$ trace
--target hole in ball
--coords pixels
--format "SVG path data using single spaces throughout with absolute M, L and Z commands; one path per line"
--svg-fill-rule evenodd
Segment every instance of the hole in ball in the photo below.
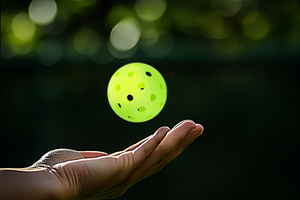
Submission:
M 145 107 L 142 106 L 138 108 L 138 111 L 141 112 L 145 112 Z
M 151 101 L 155 101 L 156 99 L 156 95 L 155 94 L 151 94 L 150 99 Z
M 126 75 L 129 77 L 133 77 L 134 76 L 134 72 L 130 71 L 132 72 L 130 72 Z
M 121 85 L 119 84 L 117 85 L 116 85 L 115 89 L 117 92 L 120 91 L 121 87 Z
M 133 100 L 133 96 L 129 94 L 128 96 L 127 94 L 127 98 L 130 102 L 131 101 Z
M 160 107 L 162 107 L 164 102 L 163 100 L 160 104 Z
M 120 71 L 118 71 L 115 73 L 115 77 L 117 77 L 120 73 Z
M 141 82 L 139 84 L 138 82 L 138 87 L 140 90 L 144 90 L 145 88 L 145 83 Z
M 117 103 L 116 106 L 119 110 L 121 108 L 121 104 L 119 103 Z
M 153 75 L 149 72 L 146 72 L 146 75 L 150 77 Z
M 163 91 L 163 87 L 164 88 L 162 83 L 160 83 L 160 87 Z

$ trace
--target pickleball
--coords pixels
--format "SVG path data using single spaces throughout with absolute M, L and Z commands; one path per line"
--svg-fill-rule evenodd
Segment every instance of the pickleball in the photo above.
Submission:
M 118 116 L 127 121 L 132 122 L 144 122 L 152 119 L 160 113 L 164 106 L 166 102 L 167 98 L 167 87 L 164 79 L 160 72 L 153 67 L 147 64 L 135 62 L 133 63 L 127 64 L 118 69 L 112 76 L 109 82 L 107 90 L 108 100 L 110 105 L 112 109 Z

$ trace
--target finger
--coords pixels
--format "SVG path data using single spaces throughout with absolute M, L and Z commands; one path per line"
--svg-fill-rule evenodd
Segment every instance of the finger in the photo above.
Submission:
M 154 167 L 166 157 L 187 137 L 191 130 L 195 128 L 195 123 L 189 120 L 185 120 L 187 121 L 184 121 L 177 127 L 168 132 L 168 133 L 159 145 L 152 154 L 139 168 L 134 171 L 130 177 L 126 180 L 124 184 L 129 184 L 133 181 L 138 180 L 136 179 L 141 180 L 139 176 L 145 177 L 149 176 L 152 171 L 149 171 L 149 174 L 143 174 L 145 173 L 149 170 Z
M 93 158 L 103 156 L 107 156 L 108 154 L 104 152 L 98 151 L 77 151 L 85 158 Z
M 134 170 L 142 164 L 155 150 L 160 143 L 164 138 L 169 130 L 169 128 L 165 127 L 160 127 L 154 134 L 141 144 L 132 151 L 129 151 L 122 154 L 118 156 L 118 158 L 121 162 L 126 163 L 124 162 L 128 163 L 128 160 L 129 156 L 132 156 L 132 162 L 128 164 L 128 168 L 132 171 Z
M 174 159 L 186 148 L 198 137 L 202 134 L 204 129 L 202 125 L 198 124 L 197 123 L 195 129 L 191 132 L 181 144 L 176 147 L 176 149 L 169 154 L 160 164 L 161 166 L 165 165 Z
M 196 126 L 194 122 L 190 120 L 185 120 L 173 127 L 172 129 L 168 134 L 161 145 L 160 151 L 162 152 L 164 156 L 165 156 L 178 146 L 179 144 L 185 140 L 185 139 L 190 133 L 193 128 L 194 130 Z
M 167 127 L 161 127 L 147 140 L 134 149 L 134 157 L 140 162 L 145 159 L 152 154 L 157 147 L 164 138 L 170 129 Z

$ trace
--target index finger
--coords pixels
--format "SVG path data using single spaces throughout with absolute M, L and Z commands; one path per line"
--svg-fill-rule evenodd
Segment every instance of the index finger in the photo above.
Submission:
M 127 167 L 129 167 L 131 171 L 133 171 L 145 162 L 148 157 L 152 154 L 164 138 L 169 130 L 169 128 L 167 127 L 161 127 L 151 136 L 137 147 L 136 146 L 134 150 L 123 153 L 118 156 L 118 160 L 122 162 L 122 163 L 126 163 Z M 131 157 L 131 159 L 128 158 Z
M 147 159 L 157 147 L 164 138 L 169 130 L 169 128 L 167 127 L 161 127 L 147 140 L 141 144 L 133 150 L 134 160 L 135 158 L 137 162 L 143 163 L 143 161 Z

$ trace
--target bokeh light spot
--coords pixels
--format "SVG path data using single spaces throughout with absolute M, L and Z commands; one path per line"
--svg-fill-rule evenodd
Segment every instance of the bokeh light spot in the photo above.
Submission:
M 243 0 L 242 3 L 241 7 L 238 13 L 237 14 L 237 18 L 240 23 L 243 16 L 244 16 L 249 13 L 254 12 L 258 12 L 260 10 L 259 5 L 260 4 L 256 1 L 252 0 Z
M 120 51 L 113 47 L 109 39 L 107 43 L 107 48 L 109 52 L 112 56 L 116 58 L 123 59 L 131 57 L 135 54 L 138 48 L 137 47 L 137 46 L 134 47 L 127 51 Z
M 34 24 L 31 21 L 27 13 L 25 12 L 21 12 L 14 17 L 12 21 L 12 28 L 14 33 L 20 40 L 24 41 L 28 41 L 32 39 L 34 35 L 36 28 Z
M 10 15 L 5 12 L 1 12 L 1 34 L 5 32 L 6 31 L 10 30 L 11 28 L 11 20 L 12 20 Z
M 132 17 L 132 16 L 131 12 L 127 9 L 123 7 L 119 6 L 114 6 L 110 11 L 106 19 L 106 24 L 110 30 L 118 23 L 123 19 Z
M 100 0 L 73 0 L 74 3 L 80 6 L 87 7 L 92 6 L 98 3 Z
M 238 40 L 234 37 L 229 37 L 222 40 L 215 40 L 213 41 L 211 46 L 210 47 L 210 51 L 213 56 L 219 60 L 226 62 L 234 61 L 237 58 L 242 54 L 242 49 L 241 45 Z
M 209 38 L 210 39 L 223 39 L 230 35 L 230 30 L 228 26 L 226 26 L 226 24 L 222 17 L 219 14 L 215 13 L 209 13 L 203 18 L 202 25 L 202 30 L 201 30 L 205 37 Z
M 197 15 L 200 12 L 193 10 L 195 9 L 189 9 L 180 7 L 176 8 L 177 7 L 172 7 L 171 12 L 173 20 L 176 22 L 177 28 L 185 32 L 190 32 L 195 23 L 195 19 Z
M 241 24 L 246 25 L 248 25 L 254 22 L 257 18 L 259 14 L 258 12 L 249 12 L 251 13 L 247 13 L 241 20 Z
M 53 0 L 33 0 L 30 5 L 29 8 L 29 15 L 31 19 L 35 24 L 40 25 L 46 25 L 50 23 L 55 19 L 57 12 L 57 6 L 55 1 Z
M 287 0 L 283 1 L 280 1 L 278 2 L 280 7 L 283 11 L 288 12 L 295 10 L 298 6 L 299 4 L 299 0 Z
M 155 29 L 151 27 L 146 27 L 145 29 L 144 27 L 141 37 L 141 44 L 145 47 L 151 46 L 155 44 L 158 40 L 159 38 L 159 34 L 158 30 Z
M 164 0 L 137 0 L 135 4 L 135 9 L 139 17 L 147 21 L 151 21 L 159 19 L 164 13 L 166 9 L 167 5 L 166 1 Z
M 255 39 L 261 39 L 267 36 L 269 33 L 271 29 L 271 25 L 269 21 L 263 14 L 259 13 L 256 19 L 251 23 L 243 26 L 243 30 L 244 34 L 250 38 Z
M 212 7 L 213 9 L 221 15 L 225 17 L 229 17 L 233 16 L 240 10 L 242 3 L 242 1 L 240 0 L 213 0 L 211 1 Z
M 11 49 L 14 55 L 15 54 L 23 55 L 28 54 L 32 49 L 34 44 L 34 40 L 27 41 L 21 40 L 14 34 L 6 34 L 5 33 L 4 38 L 6 41 L 7 46 L 5 47 L 9 47 L 10 51 Z M 1 43 L 1 46 L 5 44 L 6 43 Z
M 112 30 L 110 36 L 110 41 L 113 47 L 119 51 L 127 51 L 131 49 L 136 45 L 140 38 L 140 31 L 138 27 L 136 22 L 131 18 L 127 18 L 118 23 Z
M 147 46 L 146 45 L 143 49 L 146 55 L 147 54 L 149 56 L 153 58 L 162 58 L 166 56 L 171 50 L 172 49 L 174 44 L 174 40 L 172 36 L 168 33 L 161 33 L 158 39 L 154 44 Z
M 56 63 L 61 57 L 62 53 L 62 48 L 59 42 L 53 39 L 48 39 L 41 42 L 38 47 L 38 57 L 41 63 L 45 65 L 52 65 Z
M 101 44 L 101 40 L 96 31 L 95 31 L 91 29 L 85 28 L 78 31 L 74 38 L 73 44 L 77 52 L 83 55 L 90 55 L 97 51 L 99 48 Z
M 10 44 L 10 39 L 11 35 L 7 34 L 3 35 L 1 35 L 1 57 L 7 59 L 9 59 L 15 56 L 16 54 L 15 50 L 14 52 L 10 45 L 11 43 Z
M 102 45 L 101 44 L 100 48 L 89 56 L 91 60 L 93 60 L 95 63 L 100 64 L 106 64 L 111 62 L 114 58 L 110 53 L 107 48 L 106 46 Z

